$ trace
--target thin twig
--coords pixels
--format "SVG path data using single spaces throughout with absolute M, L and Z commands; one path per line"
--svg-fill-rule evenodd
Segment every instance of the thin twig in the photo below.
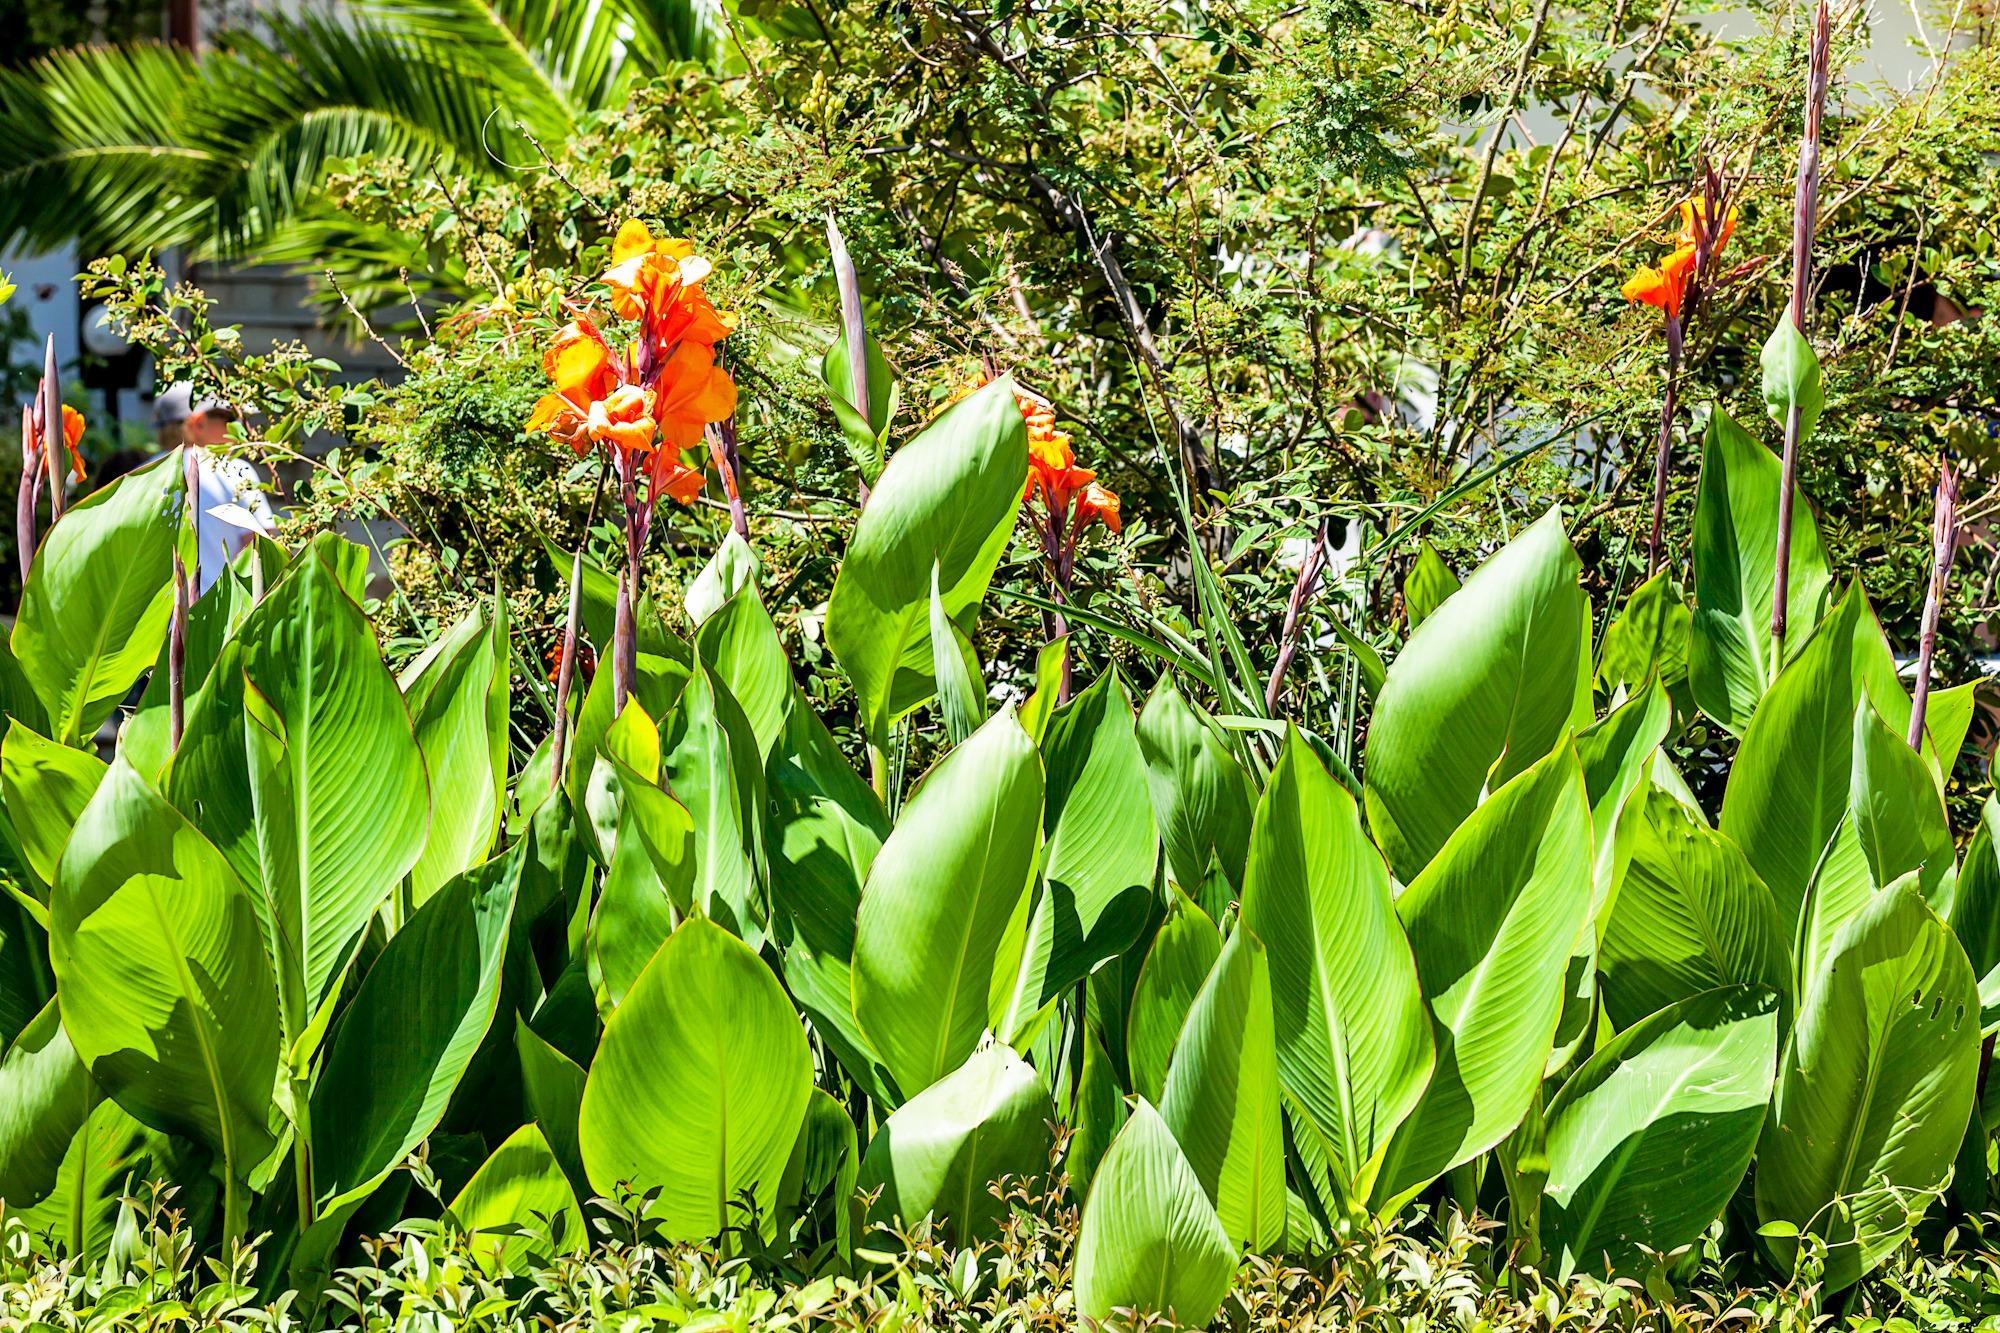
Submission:
M 399 351 L 386 342 L 373 327 L 371 323 L 354 304 L 340 284 L 331 267 L 323 269 L 324 275 L 343 305 L 364 331 L 368 338 L 387 354 L 407 373 L 410 369 L 409 364 Z

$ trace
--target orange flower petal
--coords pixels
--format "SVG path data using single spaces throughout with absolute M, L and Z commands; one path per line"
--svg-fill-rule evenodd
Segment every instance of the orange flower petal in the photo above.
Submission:
M 612 255 L 614 264 L 621 264 L 628 260 L 651 252 L 654 245 L 654 238 L 644 221 L 630 218 L 622 224 L 614 239 Z

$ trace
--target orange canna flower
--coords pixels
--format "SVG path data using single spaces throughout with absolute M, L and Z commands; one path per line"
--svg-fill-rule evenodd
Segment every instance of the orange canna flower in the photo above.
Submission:
M 714 348 L 697 342 L 682 342 L 656 376 L 659 390 L 655 407 L 664 443 L 680 451 L 701 445 L 707 423 L 727 420 L 736 409 L 737 389 L 730 375 L 714 365 Z
M 1643 266 L 1621 287 L 1621 293 L 1628 301 L 1660 307 L 1671 318 L 1679 318 L 1685 293 L 1695 267 L 1696 249 L 1692 244 L 1678 247 L 1665 258 L 1658 267 Z
M 73 479 L 80 483 L 85 479 L 86 472 L 79 445 L 85 431 L 86 421 L 84 414 L 74 407 L 65 404 L 61 411 L 63 426 L 63 442 L 70 456 Z
M 634 219 L 624 223 L 613 243 L 613 265 L 601 278 L 611 290 L 613 310 L 624 319 L 647 319 L 657 345 L 663 349 L 685 340 L 711 345 L 735 330 L 736 316 L 717 311 L 700 286 L 713 269 L 709 260 L 694 254 L 693 242 L 679 238 L 655 238 L 644 223 Z
M 1683 201 L 1680 206 L 1681 227 L 1674 239 L 1677 246 L 1695 246 L 1701 238 L 1702 233 L 1708 230 L 1707 205 L 1706 200 L 1698 196 Z M 1719 232 L 1711 238 L 1713 256 L 1719 255 L 1733 234 L 1740 211 L 1732 204 L 1724 212 Z
M 679 450 L 663 448 L 654 451 L 648 465 L 650 485 L 654 495 L 665 494 L 684 505 L 691 505 L 704 488 L 706 476 L 702 466 L 688 466 Z
M 1119 496 L 1094 481 L 1086 485 L 1077 503 L 1076 523 L 1079 530 L 1093 521 L 1102 522 L 1113 534 L 1122 530 Z
M 652 448 L 658 427 L 653 412 L 652 394 L 635 386 L 621 385 L 604 398 L 591 403 L 588 412 L 588 429 L 591 437 L 622 451 L 642 451 Z

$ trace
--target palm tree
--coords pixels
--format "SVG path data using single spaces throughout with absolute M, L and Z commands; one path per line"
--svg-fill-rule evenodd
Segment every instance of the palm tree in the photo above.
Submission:
M 301 250 L 296 234 L 330 162 L 369 153 L 429 160 L 462 177 L 486 177 L 531 148 L 524 135 L 555 149 L 593 112 L 620 105 L 633 87 L 681 61 L 714 61 L 724 49 L 718 0 L 355 0 L 339 17 L 270 18 L 267 35 L 232 33 L 202 58 L 156 42 L 66 50 L 0 73 L 0 243 L 45 250 L 69 243 L 96 254 L 182 247 L 194 258 L 257 259 Z

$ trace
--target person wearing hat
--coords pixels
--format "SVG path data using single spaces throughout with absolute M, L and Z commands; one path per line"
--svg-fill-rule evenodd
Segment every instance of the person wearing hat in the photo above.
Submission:
M 227 442 L 229 424 L 239 418 L 234 407 L 216 398 L 195 398 L 190 384 L 176 384 L 158 394 L 152 411 L 162 454 L 185 444 L 195 457 L 198 478 L 197 521 L 197 596 L 215 583 L 225 568 L 260 535 L 269 536 L 275 519 L 255 468 L 244 459 L 225 457 L 213 452 Z

